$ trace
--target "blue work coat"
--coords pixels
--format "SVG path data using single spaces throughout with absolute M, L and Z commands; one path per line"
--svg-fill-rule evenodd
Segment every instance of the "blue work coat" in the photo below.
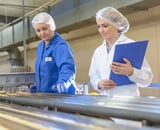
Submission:
M 37 48 L 36 57 L 35 67 L 36 83 L 36 91 L 39 92 L 54 93 L 58 93 L 58 91 L 53 91 L 52 87 L 57 84 L 60 83 L 65 83 L 69 81 L 67 80 L 74 80 L 75 78 L 75 64 L 73 54 L 71 49 L 68 43 L 56 32 L 55 32 L 54 36 L 47 45 L 46 48 L 44 41 L 41 41 L 39 44 Z M 73 94 L 74 94 L 76 89 L 74 88 L 76 87 L 74 81 L 70 81 L 70 85 L 68 89 L 68 93 Z

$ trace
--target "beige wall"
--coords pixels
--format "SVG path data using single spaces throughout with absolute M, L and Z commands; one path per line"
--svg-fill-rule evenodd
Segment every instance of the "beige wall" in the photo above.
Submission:
M 153 71 L 154 77 L 153 82 L 160 82 L 160 68 L 159 70 L 160 62 L 160 15 L 159 11 L 158 11 L 160 7 L 159 7 L 149 10 L 142 11 L 138 13 L 127 16 L 131 24 L 131 28 L 130 28 L 129 32 L 126 33 L 126 35 L 135 40 L 142 40 L 147 39 L 149 40 L 149 44 L 146 55 L 146 58 L 151 66 Z M 93 52 L 98 45 L 100 45 L 102 40 L 97 31 L 97 29 L 96 25 L 92 25 L 81 29 L 70 32 L 67 34 L 62 34 L 63 37 L 68 40 L 74 52 L 76 64 L 77 66 L 77 75 L 76 80 L 79 82 L 87 81 L 89 80 L 88 73 L 90 63 Z M 28 65 L 30 66 L 32 71 L 34 71 L 35 52 L 38 41 L 34 43 L 33 43 L 28 46 L 29 49 L 27 53 L 28 60 Z M 8 63 L 7 58 L 9 56 L 5 55 L 7 56 L 2 56 L 1 55 L 0 60 L 3 60 L 3 63 L 0 64 L 0 73 L 9 72 L 10 68 L 10 64 Z M 6 57 L 6 59 L 3 58 Z
M 160 71 L 159 67 L 160 63 L 160 16 L 159 9 L 160 11 L 160 6 L 157 7 L 149 10 L 142 11 L 138 13 L 128 16 L 128 20 L 129 19 L 131 24 L 131 28 L 129 32 L 126 34 L 130 37 L 136 40 L 141 40 L 148 39 L 149 41 L 149 45 L 147 49 L 146 58 L 149 63 L 151 66 L 154 76 L 153 82 L 160 82 Z
M 8 54 L 5 52 L 1 52 L 0 55 L 0 73 L 9 73 L 10 71 L 10 64 L 8 60 L 9 58 Z
M 93 52 L 98 45 L 100 45 L 102 39 L 99 36 L 99 34 L 97 34 L 97 28 L 94 24 L 93 26 L 90 26 L 77 31 L 74 31 L 69 34 L 64 35 L 70 44 L 74 52 L 75 58 L 77 69 L 77 74 L 76 78 L 78 82 L 89 81 L 88 72 L 91 59 Z M 70 35 L 71 35 L 73 39 L 69 39 Z M 87 33 L 85 34 L 85 36 L 83 32 Z

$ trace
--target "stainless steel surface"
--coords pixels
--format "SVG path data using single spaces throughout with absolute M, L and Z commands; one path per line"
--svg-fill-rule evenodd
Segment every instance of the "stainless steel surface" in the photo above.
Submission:
M 55 130 L 81 130 L 156 130 L 156 128 L 147 127 L 143 128 L 139 128 L 128 126 L 124 126 L 119 124 L 115 124 L 115 123 L 104 119 L 100 119 L 78 115 L 69 114 L 57 112 L 44 111 L 34 108 L 30 107 L 26 107 L 14 105 L 8 105 L 0 103 L 0 129 L 2 125 L 4 127 L 8 130 Z
M 46 106 L 49 108 L 55 109 L 66 112 L 71 112 L 83 114 L 91 116 L 95 116 L 104 118 L 109 117 L 113 117 L 127 119 L 139 121 L 143 121 L 145 120 L 153 124 L 160 124 L 160 100 L 159 98 L 155 98 L 129 97 L 117 97 L 111 98 L 104 96 L 97 96 L 77 95 L 66 95 L 46 94 L 38 94 L 12 93 L 3 93 L 5 94 L 0 94 L 0 100 L 3 101 L 9 101 L 13 103 L 29 106 L 27 105 L 31 105 L 35 107 L 42 107 Z

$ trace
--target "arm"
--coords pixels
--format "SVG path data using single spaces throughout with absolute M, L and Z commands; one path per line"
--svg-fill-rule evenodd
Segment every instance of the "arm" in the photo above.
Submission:
M 104 78 L 106 79 L 102 78 L 102 74 L 100 74 L 99 69 L 96 63 L 97 63 L 95 56 L 93 55 L 91 63 L 89 72 L 90 80 L 91 83 L 94 89 L 99 92 L 103 90 L 107 90 L 112 88 L 116 86 L 114 85 L 116 85 L 114 81 L 106 78 Z
M 97 71 L 97 67 L 96 63 L 95 52 L 92 57 L 89 71 L 90 82 L 92 86 L 96 91 L 100 91 L 98 88 L 98 82 L 100 81 L 100 77 L 99 79 L 97 72 L 95 71 Z
M 152 81 L 153 75 L 150 67 L 146 60 L 144 58 L 144 61 L 141 69 L 137 69 L 133 67 L 132 66 L 130 62 L 130 61 L 125 58 L 123 58 L 123 59 L 125 63 L 112 62 L 111 67 L 112 71 L 117 74 L 124 75 L 128 76 L 129 79 L 137 84 L 137 86 L 145 87 L 149 85 Z
M 57 46 L 55 50 L 55 57 L 56 63 L 58 67 L 58 74 L 59 72 L 58 80 L 56 84 L 63 84 L 67 89 L 72 85 L 70 84 L 75 84 L 75 64 L 73 54 L 71 48 L 66 44 L 61 43 L 58 45 Z
M 149 65 L 145 59 L 144 60 L 144 61 L 141 69 L 138 69 L 134 68 L 134 71 L 133 75 L 129 76 L 129 79 L 137 84 L 138 85 L 136 86 L 145 87 L 149 86 L 152 81 L 153 78 L 153 74 L 151 69 Z

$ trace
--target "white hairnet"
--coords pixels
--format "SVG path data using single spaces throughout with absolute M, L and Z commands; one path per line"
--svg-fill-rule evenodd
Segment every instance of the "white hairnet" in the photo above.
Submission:
M 120 33 L 124 33 L 128 31 L 129 29 L 129 23 L 127 19 L 116 9 L 112 7 L 108 7 L 104 8 L 100 10 L 96 13 L 96 20 L 101 19 L 102 19 L 110 23 L 116 27 L 119 31 Z
M 32 20 L 32 25 L 34 28 L 34 25 L 38 23 L 42 23 L 49 24 L 51 26 L 51 30 L 54 31 L 56 28 L 55 22 L 54 21 L 52 17 L 52 16 L 45 12 L 42 12 L 34 16 L 34 18 Z

